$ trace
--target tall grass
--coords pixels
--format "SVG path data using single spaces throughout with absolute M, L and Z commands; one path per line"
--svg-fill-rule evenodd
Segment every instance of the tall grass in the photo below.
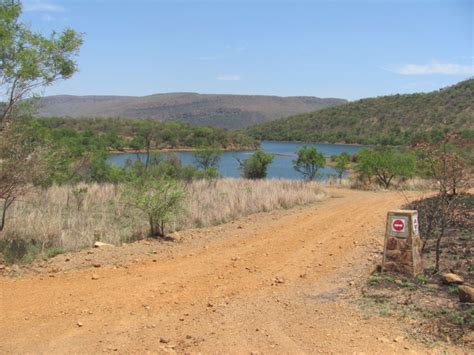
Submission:
M 44 253 L 48 250 L 70 251 L 92 246 L 96 240 L 117 245 L 142 238 L 148 233 L 147 218 L 138 211 L 128 207 L 120 202 L 120 189 L 112 185 L 89 184 L 77 187 L 54 187 L 32 193 L 14 204 L 9 212 L 6 227 L 0 241 L 23 241 L 26 247 L 32 247 L 38 252 Z M 187 185 L 188 196 L 182 212 L 177 218 L 171 229 L 178 230 L 220 224 L 249 214 L 311 203 L 325 199 L 326 193 L 318 183 L 307 183 L 300 181 L 278 180 L 268 180 L 254 181 L 239 179 L 222 179 L 214 181 L 196 181 Z

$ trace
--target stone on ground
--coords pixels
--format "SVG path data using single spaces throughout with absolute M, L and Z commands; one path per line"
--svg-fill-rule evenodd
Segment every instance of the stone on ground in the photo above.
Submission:
M 458 290 L 460 302 L 467 303 L 474 303 L 474 288 L 472 287 L 467 286 L 463 285 L 458 287 Z

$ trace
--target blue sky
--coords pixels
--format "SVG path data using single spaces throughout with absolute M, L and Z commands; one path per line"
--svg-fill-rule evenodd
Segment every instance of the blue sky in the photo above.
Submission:
M 302 95 L 354 99 L 388 94 L 431 91 L 474 76 L 474 0 L 368 0 L 362 1 L 246 0 L 24 0 L 23 20 L 31 24 L 32 28 L 46 33 L 71 27 L 84 34 L 85 41 L 78 60 L 80 71 L 74 78 L 47 89 L 43 94 L 106 95 L 125 95 L 138 96 L 164 92 L 179 92 L 261 94 L 292 96 Z

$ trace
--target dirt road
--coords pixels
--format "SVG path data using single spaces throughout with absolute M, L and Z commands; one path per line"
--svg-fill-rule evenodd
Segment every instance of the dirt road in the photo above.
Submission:
M 255 215 L 237 222 L 204 230 L 180 233 L 184 240 L 189 232 L 194 234 L 194 243 L 184 243 L 171 252 L 156 256 L 150 255 L 123 267 L 106 266 L 58 273 L 51 277 L 46 274 L 25 276 L 20 278 L 0 278 L 0 353 L 88 353 L 109 352 L 130 353 L 195 352 L 210 353 L 358 353 L 434 352 L 434 348 L 427 348 L 406 335 L 409 325 L 393 319 L 367 315 L 355 303 L 360 287 L 380 255 L 386 210 L 401 207 L 405 201 L 402 195 L 394 192 L 381 193 L 341 190 L 332 190 L 333 197 L 316 205 Z

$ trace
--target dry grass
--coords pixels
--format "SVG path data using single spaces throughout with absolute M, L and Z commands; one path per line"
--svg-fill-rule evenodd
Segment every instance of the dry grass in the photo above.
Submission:
M 433 181 L 416 177 L 404 180 L 394 179 L 389 188 L 389 190 L 406 191 L 425 191 L 436 190 L 436 183 Z M 354 189 L 376 191 L 382 191 L 387 190 L 375 181 L 371 184 L 368 184 L 357 179 L 353 179 L 351 180 L 346 180 L 346 186 Z
M 138 211 L 130 209 L 120 203 L 120 190 L 111 185 L 83 185 L 87 192 L 77 193 L 79 187 L 55 187 L 32 193 L 14 204 L 9 212 L 7 223 L 2 240 L 22 240 L 35 247 L 37 251 L 44 254 L 48 250 L 55 249 L 59 251 L 78 250 L 92 245 L 97 240 L 118 245 L 145 237 L 148 230 L 147 219 Z M 301 181 L 275 180 L 252 181 L 239 179 L 223 179 L 212 182 L 197 181 L 187 185 L 188 195 L 183 212 L 177 219 L 172 228 L 176 230 L 213 225 L 229 221 L 249 214 L 311 203 L 323 200 L 327 195 L 318 183 L 306 183 Z

